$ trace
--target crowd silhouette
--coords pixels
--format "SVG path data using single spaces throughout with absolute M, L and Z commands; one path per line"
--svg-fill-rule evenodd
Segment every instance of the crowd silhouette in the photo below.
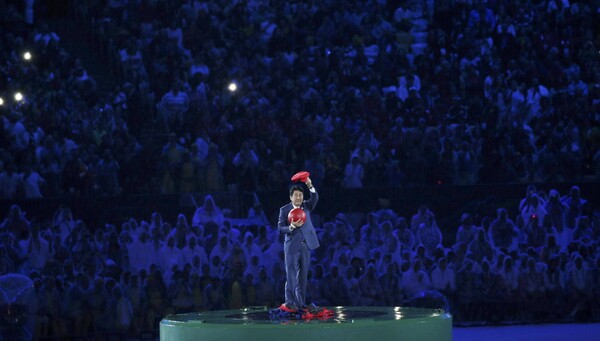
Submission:
M 165 314 L 256 306 L 279 306 L 284 290 L 283 249 L 277 230 L 257 205 L 233 222 L 210 195 L 224 191 L 243 192 L 286 190 L 291 169 L 307 169 L 318 188 L 399 187 L 412 184 L 585 183 L 564 193 L 529 186 L 518 207 L 495 206 L 496 213 L 476 217 L 470 212 L 461 212 L 460 226 L 439 226 L 435 210 L 424 202 L 413 215 L 404 217 L 388 207 L 366 213 L 358 219 L 349 219 L 346 212 L 336 212 L 317 225 L 323 246 L 315 252 L 309 277 L 309 299 L 319 305 L 409 305 L 420 293 L 441 294 L 457 323 L 488 323 L 599 320 L 600 312 L 599 210 L 586 200 L 586 182 L 600 180 L 600 68 L 597 8 L 588 2 L 537 0 L 517 4 L 506 1 L 246 1 L 115 1 L 101 2 L 71 1 L 67 16 L 76 18 L 108 54 L 119 84 L 103 92 L 76 54 L 66 51 L 58 34 L 43 20 L 44 12 L 26 11 L 7 0 L 0 0 L 1 49 L 0 54 L 0 198 L 7 202 L 45 198 L 75 198 L 140 193 L 209 193 L 193 215 L 180 214 L 175 221 L 164 221 L 160 211 L 95 228 L 97 222 L 84 221 L 66 205 L 49 216 L 23 212 L 16 203 L 3 215 L 0 227 L 0 274 L 19 273 L 33 279 L 36 296 L 36 336 L 79 336 L 117 332 L 129 335 L 155 331 Z M 18 90 L 24 98 L 12 97 Z

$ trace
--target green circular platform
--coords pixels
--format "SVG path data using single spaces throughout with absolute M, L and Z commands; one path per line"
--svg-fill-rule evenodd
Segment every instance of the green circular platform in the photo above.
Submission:
M 452 315 L 440 309 L 434 309 L 399 307 L 327 307 L 335 312 L 333 318 L 304 320 L 300 319 L 271 319 L 267 307 L 252 307 L 239 310 L 213 311 L 166 316 L 160 323 L 160 341 L 233 340 L 279 340 L 298 340 L 305 341 L 317 338 L 329 340 L 374 340 L 403 340 L 434 341 L 452 340 Z

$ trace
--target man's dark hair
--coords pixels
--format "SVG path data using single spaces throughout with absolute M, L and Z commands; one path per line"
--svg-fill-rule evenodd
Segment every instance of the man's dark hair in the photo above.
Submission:
M 297 185 L 292 185 L 294 186 L 290 187 L 289 191 L 289 195 L 290 197 L 292 196 L 294 191 L 299 191 L 303 192 L 303 190 L 301 186 Z

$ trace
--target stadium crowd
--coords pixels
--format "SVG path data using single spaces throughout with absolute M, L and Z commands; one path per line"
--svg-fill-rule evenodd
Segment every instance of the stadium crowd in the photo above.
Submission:
M 368 213 L 360 219 L 348 219 L 342 211 L 331 220 L 321 219 L 317 229 L 322 245 L 314 254 L 309 276 L 308 300 L 322 306 L 408 306 L 421 304 L 448 309 L 458 324 L 592 321 L 600 319 L 600 252 L 600 211 L 584 199 L 576 185 L 563 195 L 554 189 L 546 192 L 531 185 L 517 207 L 497 207 L 497 213 L 464 212 L 457 227 L 438 227 L 435 213 L 424 203 L 413 216 L 404 217 L 385 207 Z M 168 314 L 212 310 L 237 309 L 249 306 L 277 307 L 282 301 L 285 282 L 282 237 L 262 212 L 249 211 L 247 220 L 237 218 L 235 226 L 209 194 L 192 215 L 179 214 L 175 221 L 165 221 L 159 211 L 148 217 L 138 217 L 94 229 L 74 215 L 69 207 L 61 207 L 51 217 L 27 216 L 14 204 L 0 225 L 0 273 L 20 273 L 32 278 L 35 290 L 36 335 L 65 337 L 120 333 L 131 336 L 155 332 L 161 319 Z M 445 245 L 442 230 L 456 235 Z M 257 225 L 257 216 L 266 223 Z M 507 210 L 518 212 L 514 217 Z
M 524 6 L 502 1 L 475 2 L 461 1 L 441 3 L 432 8 L 420 1 L 343 1 L 271 3 L 267 1 L 233 2 L 110 1 L 106 7 L 102 2 L 72 1 L 72 11 L 89 20 L 87 26 L 114 56 L 122 80 L 110 93 L 100 93 L 80 61 L 60 47 L 60 38 L 43 24 L 27 26 L 13 6 L 3 13 L 3 90 L 24 92 L 25 100 L 12 105 L 5 99 L 2 118 L 3 137 L 1 181 L 3 198 L 76 195 L 112 195 L 121 193 L 281 189 L 286 185 L 281 169 L 312 168 L 316 184 L 325 187 L 395 186 L 418 183 L 468 184 L 506 182 L 557 182 L 599 178 L 599 147 L 600 64 L 593 27 L 598 8 L 587 2 L 530 1 Z M 33 50 L 34 59 L 25 62 L 20 53 L 26 48 Z M 153 128 L 161 132 L 148 142 L 142 133 Z M 227 91 L 229 82 L 237 82 L 237 91 Z
M 0 52 L 1 126 L 0 145 L 0 198 L 7 200 L 155 192 L 200 192 L 278 190 L 287 187 L 290 169 L 309 169 L 318 188 L 385 186 L 430 183 L 458 184 L 568 182 L 600 179 L 600 64 L 594 27 L 600 6 L 596 2 L 537 0 L 517 4 L 506 1 L 451 1 L 434 3 L 418 1 L 179 1 L 71 1 L 72 9 L 79 17 L 92 18 L 89 29 L 111 50 L 122 78 L 112 91 L 102 94 L 80 60 L 61 47 L 61 38 L 44 23 L 32 22 L 7 0 L 0 0 Z M 310 299 L 320 305 L 405 305 L 420 292 L 441 292 L 457 321 L 569 321 L 576 318 L 600 319 L 599 213 L 574 186 L 568 193 L 538 190 L 532 185 L 518 207 L 496 207 L 498 213 L 476 217 L 465 211 L 460 226 L 439 228 L 435 214 L 425 204 L 412 217 L 403 217 L 389 209 L 367 212 L 360 224 L 351 224 L 342 212 L 319 226 L 323 246 L 315 254 L 309 282 Z M 36 336 L 114 332 L 133 334 L 154 329 L 166 313 L 235 308 L 252 305 L 277 306 L 283 296 L 283 253 L 279 234 L 263 214 L 264 224 L 232 225 L 208 194 L 194 216 L 180 215 L 176 221 L 163 221 L 160 213 L 107 224 L 104 229 L 92 229 L 66 206 L 50 217 L 23 214 L 14 204 L 0 225 L 0 274 L 22 273 L 34 280 L 37 300 Z M 159 130 L 160 144 L 143 140 L 145 130 Z M 454 242 L 445 246 L 442 231 L 457 231 Z M 13 103 L 6 95 L 20 90 L 25 99 Z M 24 50 L 32 50 L 32 60 L 21 58 Z M 237 82 L 237 91 L 227 90 L 229 82 Z

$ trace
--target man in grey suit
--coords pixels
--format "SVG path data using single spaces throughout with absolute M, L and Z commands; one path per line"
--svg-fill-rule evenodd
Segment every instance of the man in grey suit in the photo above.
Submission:
M 307 282 L 307 277 L 311 259 L 310 251 L 319 247 L 319 242 L 313 225 L 311 219 L 311 213 L 318 201 L 319 197 L 309 177 L 305 182 L 310 192 L 310 196 L 308 200 L 304 200 L 304 193 L 301 186 L 296 185 L 292 186 L 289 191 L 290 199 L 289 203 L 280 208 L 278 223 L 278 230 L 285 235 L 284 248 L 286 276 L 285 293 L 285 303 L 281 305 L 280 309 L 290 312 L 294 312 L 298 310 L 307 308 L 305 300 L 306 296 Z M 306 212 L 306 220 L 303 222 L 300 220 L 288 222 L 288 215 L 291 210 L 298 207 L 301 208 Z

